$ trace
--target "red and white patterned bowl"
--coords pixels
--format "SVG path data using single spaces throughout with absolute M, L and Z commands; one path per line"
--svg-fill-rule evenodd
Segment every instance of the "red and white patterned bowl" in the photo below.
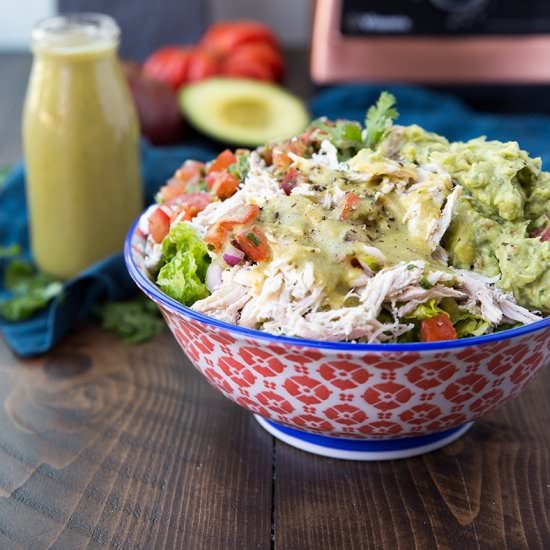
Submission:
M 550 318 L 518 328 L 485 336 L 437 343 L 385 344 L 360 344 L 317 341 L 278 336 L 225 323 L 193 311 L 167 296 L 150 280 L 144 267 L 144 237 L 136 223 L 129 232 L 125 247 L 125 259 L 130 274 L 140 289 L 158 305 L 171 331 L 187 356 L 208 381 L 228 398 L 254 413 L 262 426 L 282 440 L 305 450 L 332 457 L 365 460 L 397 458 L 419 454 L 438 448 L 461 436 L 475 419 L 493 410 L 519 393 L 525 385 L 550 359 Z

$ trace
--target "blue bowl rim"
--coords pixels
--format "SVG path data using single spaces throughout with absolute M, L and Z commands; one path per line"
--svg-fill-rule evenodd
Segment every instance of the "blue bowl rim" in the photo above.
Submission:
M 193 310 L 165 294 L 138 268 L 134 260 L 131 245 L 134 234 L 143 213 L 134 221 L 127 234 L 124 246 L 124 258 L 129 274 L 139 288 L 154 301 L 161 304 L 169 310 L 199 322 L 250 338 L 264 340 L 277 344 L 332 350 L 345 353 L 356 352 L 422 352 L 431 351 L 435 352 L 478 345 L 510 339 L 541 330 L 550 327 L 550 316 L 538 321 L 516 328 L 481 336 L 429 343 L 418 342 L 412 343 L 366 343 L 336 342 L 304 339 L 296 337 L 281 336 L 258 330 L 239 326 L 210 317 Z

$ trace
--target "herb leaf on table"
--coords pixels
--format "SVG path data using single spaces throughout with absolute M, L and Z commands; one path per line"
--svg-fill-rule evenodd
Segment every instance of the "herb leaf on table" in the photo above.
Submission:
M 156 305 L 149 300 L 143 297 L 139 297 L 131 300 L 116 302 L 107 302 L 97 308 L 95 312 L 100 321 L 103 328 L 113 332 L 126 343 L 133 344 L 144 342 L 161 333 L 164 328 L 164 323 L 161 318 L 160 313 Z
M 25 320 L 39 310 L 47 306 L 50 301 L 61 294 L 63 289 L 63 284 L 46 274 L 36 270 L 30 262 L 23 260 L 17 259 L 10 262 L 5 270 L 4 281 L 5 288 L 12 293 L 12 297 L 0 301 L 0 315 L 10 321 L 18 321 Z M 16 249 L 8 250 L 13 247 L 8 247 L 7 252 L 12 255 L 16 253 Z

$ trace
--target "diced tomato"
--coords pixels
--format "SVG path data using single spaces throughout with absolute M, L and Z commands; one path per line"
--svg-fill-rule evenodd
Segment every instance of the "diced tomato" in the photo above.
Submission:
M 220 172 L 211 172 L 206 178 L 207 187 L 219 198 L 223 200 L 233 195 L 237 190 L 240 182 L 238 178 L 226 171 Z
M 345 196 L 340 214 L 340 219 L 344 220 L 348 219 L 361 201 L 361 200 L 354 192 L 349 192 Z
M 187 71 L 187 81 L 192 82 L 202 80 L 212 76 L 218 74 L 219 70 L 219 64 L 216 56 L 209 51 L 203 48 L 196 48 L 190 53 L 189 63 Z
M 260 212 L 260 208 L 256 205 L 244 205 L 229 214 L 227 218 L 221 220 L 209 228 L 205 237 L 205 241 L 209 244 L 213 246 L 215 250 L 220 250 L 223 246 L 232 230 L 237 226 L 246 224 L 256 219 Z
M 202 192 L 190 193 L 180 195 L 168 204 L 174 207 L 173 213 L 171 219 L 171 223 L 182 214 L 181 220 L 189 220 L 193 218 L 201 211 L 212 202 L 212 197 L 211 193 Z
M 251 43 L 267 43 L 277 46 L 277 39 L 269 27 L 260 23 L 253 21 L 241 20 L 243 21 L 230 21 L 222 22 L 211 25 L 201 40 L 202 45 L 222 55 L 228 55 L 241 45 Z
M 431 342 L 457 339 L 457 334 L 455 328 L 454 328 L 450 319 L 446 314 L 442 313 L 434 317 L 422 321 L 420 329 L 421 335 L 421 341 L 426 342 Z
M 195 161 L 188 160 L 176 171 L 174 177 L 169 180 L 165 186 L 161 187 L 159 193 L 164 202 L 169 202 L 197 187 L 203 175 L 204 169 L 204 163 Z
M 149 232 L 152 238 L 155 242 L 160 243 L 168 233 L 170 228 L 170 217 L 162 208 L 158 207 L 152 213 L 149 218 Z
M 186 183 L 197 182 L 203 176 L 205 164 L 202 162 L 190 160 L 187 160 L 175 173 L 175 178 Z
M 226 169 L 230 166 L 236 162 L 236 157 L 234 153 L 228 149 L 226 149 L 217 156 L 210 164 L 207 169 L 207 174 L 215 172 L 220 172 Z
M 306 152 L 307 146 L 303 141 L 296 139 L 277 145 L 273 148 L 272 159 L 273 166 L 284 169 L 289 167 L 293 162 L 288 153 L 291 152 L 299 156 L 303 156 Z
M 236 235 L 236 239 L 240 247 L 249 259 L 253 261 L 259 262 L 268 260 L 271 255 L 271 250 L 266 237 L 262 230 L 258 226 L 254 225 L 246 229 Z
M 185 193 L 186 189 L 186 184 L 180 180 L 173 178 L 167 182 L 167 184 L 160 188 L 159 194 L 163 202 L 169 202 L 174 200 L 181 195 Z
M 216 223 L 209 228 L 206 234 L 204 239 L 207 244 L 211 246 L 217 251 L 221 250 L 225 243 L 230 232 L 230 228 L 225 226 L 220 223 Z
M 548 227 L 541 235 L 541 241 L 550 241 L 550 227 Z
M 143 74 L 150 78 L 164 82 L 172 88 L 176 90 L 187 81 L 189 64 L 192 49 L 179 46 L 168 46 L 155 51 L 146 60 L 143 66 Z

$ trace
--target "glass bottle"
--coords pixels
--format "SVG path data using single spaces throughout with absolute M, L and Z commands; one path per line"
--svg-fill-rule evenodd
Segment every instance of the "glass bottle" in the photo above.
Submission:
M 27 176 L 27 199 L 30 215 L 31 245 L 34 258 L 40 269 L 61 279 L 70 278 L 101 258 L 121 250 L 126 232 L 141 210 L 143 200 L 139 166 L 139 130 L 137 116 L 117 56 L 120 29 L 110 17 L 98 13 L 51 17 L 37 24 L 32 33 L 33 64 L 23 113 L 23 139 Z

